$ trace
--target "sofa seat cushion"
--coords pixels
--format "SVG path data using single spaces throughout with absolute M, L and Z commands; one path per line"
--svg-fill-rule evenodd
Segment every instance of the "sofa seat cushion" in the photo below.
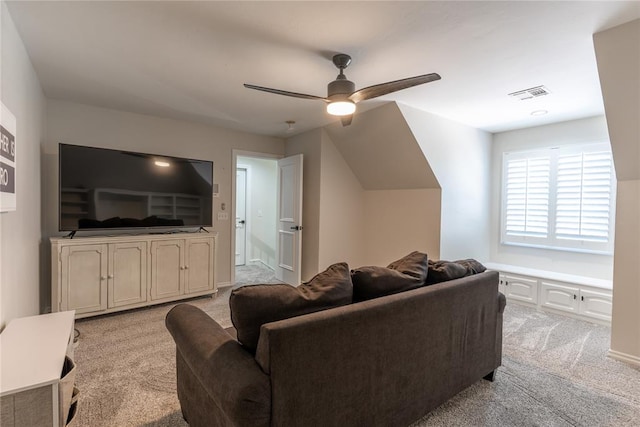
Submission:
M 296 287 L 286 284 L 268 284 L 246 285 L 232 291 L 229 302 L 231 311 L 231 320 L 237 332 L 237 339 L 250 353 L 255 353 L 260 333 L 260 329 L 263 324 L 339 306 L 351 304 L 353 295 L 353 287 L 348 266 L 345 262 L 332 265 L 322 272 L 314 276 L 311 280 Z
M 456 279 L 483 272 L 487 269 L 485 266 L 476 260 L 472 259 L 467 259 L 463 260 L 451 261 L 441 260 L 435 261 L 429 260 L 428 273 L 426 283 L 428 285 Z
M 415 251 L 402 258 L 393 262 L 386 267 L 372 266 L 366 266 L 355 269 L 351 271 L 353 286 L 354 297 L 354 302 L 358 302 L 393 294 L 420 287 L 424 285 L 428 272 L 428 258 L 426 253 Z

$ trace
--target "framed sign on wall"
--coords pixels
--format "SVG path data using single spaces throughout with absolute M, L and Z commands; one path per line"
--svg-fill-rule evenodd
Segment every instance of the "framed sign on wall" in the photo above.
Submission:
M 16 183 L 16 141 L 15 137 L 16 133 L 16 121 L 15 116 L 5 107 L 4 103 L 0 103 L 1 108 L 0 113 L 0 212 L 15 211 L 17 206 L 16 199 L 17 188 Z

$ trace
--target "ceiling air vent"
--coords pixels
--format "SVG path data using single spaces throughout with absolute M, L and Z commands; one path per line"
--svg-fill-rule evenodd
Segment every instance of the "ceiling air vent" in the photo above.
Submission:
M 520 100 L 525 100 L 550 94 L 551 93 L 546 87 L 541 85 L 527 89 L 518 91 L 508 94 L 510 96 Z

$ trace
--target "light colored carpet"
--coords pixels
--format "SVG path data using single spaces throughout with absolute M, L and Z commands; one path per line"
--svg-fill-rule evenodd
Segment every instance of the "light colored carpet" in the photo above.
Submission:
M 235 267 L 235 287 L 236 287 L 248 284 L 271 283 L 280 283 L 275 276 L 275 272 L 260 262 L 251 262 L 244 265 Z
M 541 312 L 512 303 L 505 310 L 503 365 L 498 371 L 496 382 L 479 381 L 411 426 L 638 426 L 640 418 L 640 370 L 606 357 L 610 334 L 608 327 Z M 175 390 L 175 346 L 164 325 L 164 319 L 173 304 L 169 304 L 117 314 L 77 321 L 77 329 L 82 333 L 76 350 L 77 382 L 80 392 L 77 426 L 187 426 L 182 419 Z M 221 290 L 216 298 L 199 298 L 187 302 L 201 308 L 225 327 L 231 325 L 227 301 L 232 288 Z

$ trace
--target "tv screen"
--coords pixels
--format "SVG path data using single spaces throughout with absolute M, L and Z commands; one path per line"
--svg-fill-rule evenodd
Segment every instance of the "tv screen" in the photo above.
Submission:
M 213 166 L 213 162 L 168 156 L 64 144 L 59 144 L 59 231 L 66 231 L 126 228 L 167 228 L 212 226 Z

